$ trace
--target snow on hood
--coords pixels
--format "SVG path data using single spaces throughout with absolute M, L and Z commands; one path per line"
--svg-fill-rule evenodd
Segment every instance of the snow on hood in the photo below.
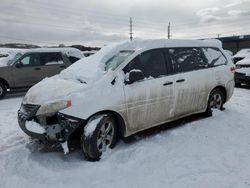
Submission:
M 237 62 L 236 65 L 250 65 L 250 56 L 248 53 L 248 57 L 247 55 L 244 59 Z
M 250 49 L 243 49 L 241 50 L 234 55 L 234 57 L 245 57 L 250 55 Z
M 66 80 L 62 79 L 57 76 L 53 76 L 55 77 L 46 78 L 31 88 L 29 90 L 26 94 L 23 100 L 23 103 L 36 104 L 41 105 L 52 102 L 64 99 L 67 100 L 70 94 L 74 92 L 78 91 L 84 88 L 85 84 L 82 84 L 79 82 L 71 80 Z

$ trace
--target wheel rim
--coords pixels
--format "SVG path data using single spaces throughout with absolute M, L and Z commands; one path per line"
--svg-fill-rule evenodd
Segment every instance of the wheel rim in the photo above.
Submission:
M 222 97 L 219 93 L 215 93 L 211 98 L 210 103 L 210 107 L 214 109 L 220 109 L 222 105 Z
M 97 141 L 97 147 L 100 152 L 105 152 L 108 147 L 109 147 L 113 140 L 114 134 L 114 126 L 113 122 L 110 121 L 103 123 L 99 131 Z

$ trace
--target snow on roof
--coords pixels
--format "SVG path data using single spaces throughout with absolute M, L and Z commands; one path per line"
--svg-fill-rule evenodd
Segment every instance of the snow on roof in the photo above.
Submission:
M 68 56 L 71 56 L 76 57 L 80 59 L 84 57 L 80 50 L 79 50 L 75 48 L 65 47 L 67 48 L 43 48 L 25 49 L 5 48 L 0 48 L 0 55 L 4 56 L 0 58 L 0 67 L 2 66 L 6 66 L 9 61 L 10 60 L 14 58 L 16 54 L 20 53 L 22 54 L 26 53 L 30 53 L 51 52 L 60 52 Z
M 80 50 L 76 49 L 77 48 L 64 47 L 62 48 L 37 48 L 26 50 L 29 52 L 60 52 L 68 56 L 72 56 L 80 58 L 84 57 L 83 56 Z
M 207 47 L 215 47 L 222 48 L 221 41 L 212 39 L 210 40 L 177 40 L 161 39 L 156 40 L 144 40 L 134 41 L 115 43 L 111 45 L 103 47 L 103 48 L 93 55 L 82 59 L 77 62 L 61 72 L 60 77 L 67 79 L 79 79 L 83 81 L 87 82 L 93 78 L 100 77 L 96 75 L 103 75 L 105 72 L 105 62 L 117 54 L 122 50 L 131 50 L 136 51 L 142 49 L 146 49 L 145 50 L 149 49 L 165 47 L 202 47 L 200 46 Z

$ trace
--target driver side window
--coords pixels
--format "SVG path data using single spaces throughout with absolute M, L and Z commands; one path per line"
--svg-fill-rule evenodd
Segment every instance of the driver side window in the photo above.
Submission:
M 144 78 L 148 78 L 151 77 L 155 78 L 166 75 L 167 74 L 166 65 L 164 54 L 162 50 L 161 49 L 157 49 L 155 50 L 151 50 L 143 53 L 134 58 L 123 70 L 124 70 L 125 74 L 130 72 L 132 70 L 140 70 L 144 74 Z
M 20 63 L 21 61 L 22 65 L 27 67 L 30 66 L 40 66 L 40 59 L 38 54 L 28 54 L 30 55 L 26 55 L 23 59 L 21 59 Z

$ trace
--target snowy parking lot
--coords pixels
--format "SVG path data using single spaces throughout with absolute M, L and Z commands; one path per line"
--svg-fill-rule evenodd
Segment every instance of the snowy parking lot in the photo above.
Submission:
M 171 124 L 171 128 L 167 129 L 159 128 L 149 134 L 148 133 L 141 133 L 135 136 L 135 140 L 128 142 L 120 141 L 115 149 L 108 151 L 99 162 L 88 162 L 83 160 L 81 154 L 81 150 L 75 150 L 67 155 L 57 151 L 44 151 L 35 143 L 29 140 L 28 136 L 24 134 L 18 126 L 16 114 L 22 100 L 22 96 L 12 96 L 0 101 L 0 188 L 29 187 L 61 187 L 97 187 L 101 188 L 108 187 L 130 188 L 135 187 L 158 187 L 185 188 L 189 187 L 194 188 L 208 187 L 215 188 L 230 188 L 228 187 L 241 188 L 250 187 L 250 118 L 249 114 L 250 106 L 250 90 L 246 88 L 235 89 L 233 97 L 225 106 L 226 110 L 221 112 L 217 110 L 212 117 L 206 118 L 202 118 L 198 116 L 193 118 L 186 118 Z

